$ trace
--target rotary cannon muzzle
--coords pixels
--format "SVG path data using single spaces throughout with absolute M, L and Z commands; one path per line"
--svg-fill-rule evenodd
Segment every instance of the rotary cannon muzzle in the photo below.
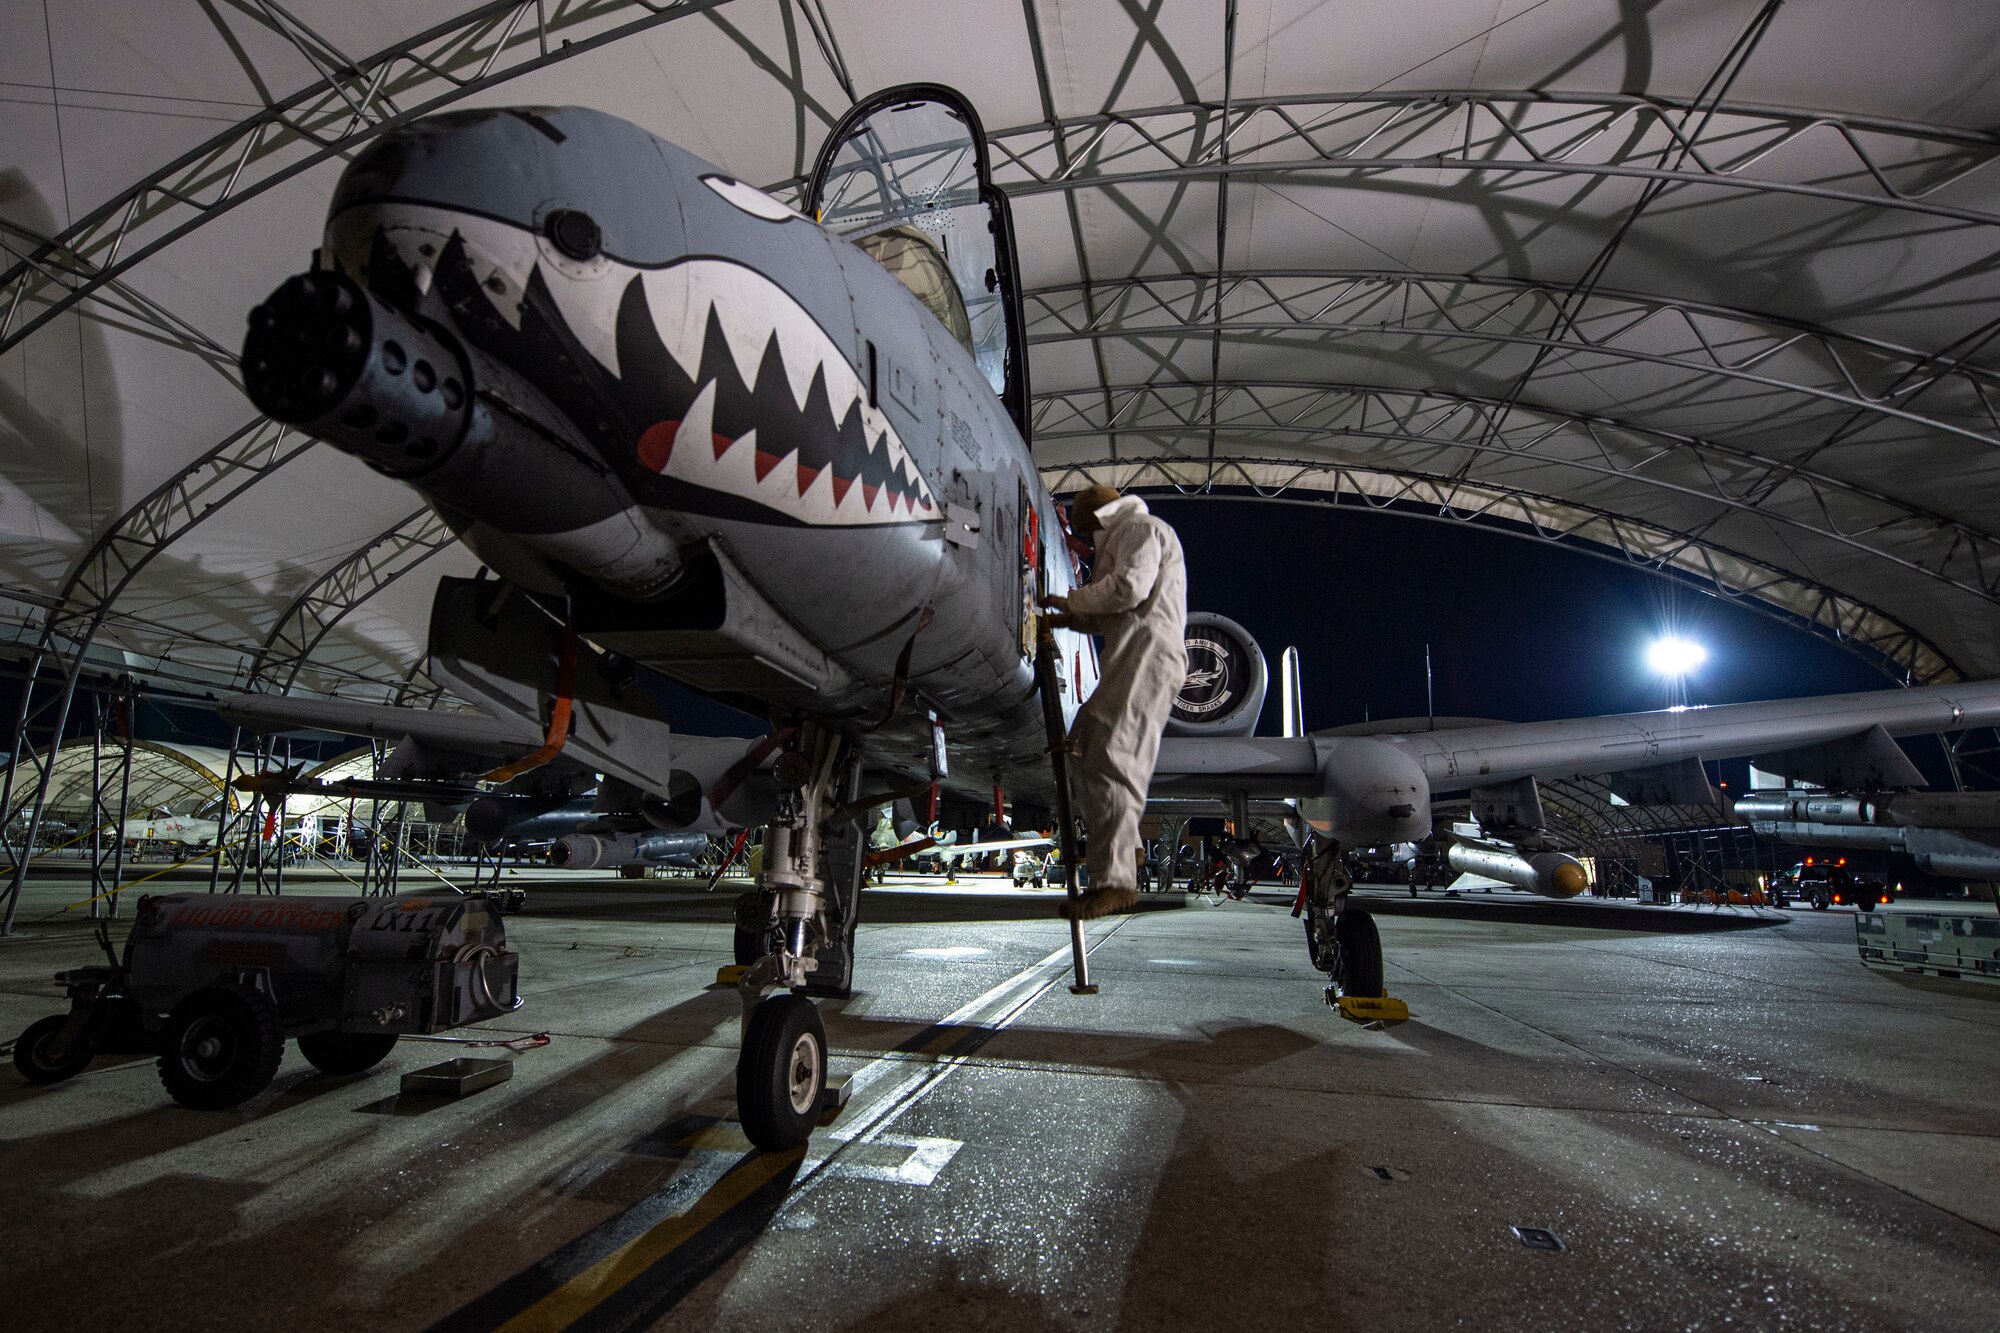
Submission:
M 246 388 L 254 404 L 271 418 L 299 427 L 422 491 L 489 565 L 520 568 L 507 552 L 520 549 L 584 576 L 622 596 L 643 600 L 660 595 L 681 572 L 678 550 L 665 533 L 653 525 L 624 483 L 548 399 L 511 368 L 465 345 L 450 329 L 387 305 L 339 272 L 317 271 L 292 277 L 251 312 L 242 358 Z
M 351 279 L 337 272 L 309 272 L 289 279 L 252 312 L 242 357 L 246 389 L 254 405 L 273 419 L 304 428 L 393 476 L 412 477 L 436 467 L 463 439 L 472 414 L 471 373 L 464 353 L 451 334 L 375 301 Z

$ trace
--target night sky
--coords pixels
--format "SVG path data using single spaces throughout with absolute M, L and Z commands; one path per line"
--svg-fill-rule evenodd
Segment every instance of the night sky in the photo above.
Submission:
M 1430 644 L 1437 714 L 1528 721 L 1653 709 L 1676 703 L 1710 704 L 1893 688 L 1890 678 L 1863 658 L 1827 639 L 1672 579 L 1574 547 L 1558 547 L 1482 526 L 1397 513 L 1255 499 L 1148 497 L 1148 504 L 1180 534 L 1188 561 L 1190 610 L 1217 611 L 1238 621 L 1258 639 L 1274 671 L 1285 646 L 1299 647 L 1307 729 L 1425 714 L 1424 651 Z M 1654 638 L 1670 631 L 1705 645 L 1709 661 L 1676 692 L 1646 667 L 1643 651 Z M 1940 745 L 1921 736 L 1902 743 L 1935 785 L 1949 783 Z M 1747 783 L 1747 764 L 1738 761 L 1710 769 L 1734 791 Z M 1278 731 L 1275 677 L 1259 732 Z
M 1235 619 L 1256 635 L 1273 667 L 1286 645 L 1300 648 L 1307 726 L 1312 729 L 1375 718 L 1424 715 L 1424 644 L 1431 644 L 1437 713 L 1523 721 L 1658 708 L 1675 702 L 1719 703 L 1891 687 L 1889 677 L 1844 648 L 1683 583 L 1573 548 L 1560 548 L 1469 524 L 1309 503 L 1149 497 L 1148 503 L 1179 532 L 1188 561 L 1190 610 L 1216 611 Z M 1670 630 L 1703 643 L 1711 657 L 1678 698 L 1645 666 L 1645 645 Z

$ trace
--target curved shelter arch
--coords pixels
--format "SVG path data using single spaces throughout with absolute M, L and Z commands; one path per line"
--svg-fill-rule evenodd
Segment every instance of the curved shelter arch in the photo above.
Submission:
M 1785 9 L 1750 41 L 1738 11 L 1603 16 L 1549 5 L 1495 24 L 1490 5 L 1438 0 L 1421 27 L 1355 33 L 1333 6 L 979 6 L 921 44 L 897 40 L 887 0 L 678 2 L 463 0 L 387 28 L 355 21 L 333 0 L 297 0 L 243 41 L 221 21 L 175 25 L 142 7 L 102 16 L 114 40 L 50 58 L 50 85 L 216 95 L 207 127 L 124 146 L 98 121 L 71 119 L 62 151 L 27 164 L 41 194 L 79 162 L 75 214 L 25 237 L 0 274 L 0 356 L 45 357 L 86 309 L 173 366 L 233 349 L 243 313 L 289 270 L 252 245 L 237 265 L 214 261 L 248 227 L 282 234 L 292 268 L 314 238 L 301 197 L 370 136 L 434 107 L 576 100 L 625 116 L 755 182 L 798 178 L 841 109 L 875 89 L 927 78 L 959 87 L 990 126 L 995 183 L 1011 197 L 1031 296 L 1032 367 L 1047 475 L 1147 473 L 1171 487 L 1368 495 L 1373 503 L 1491 514 L 1684 575 L 1890 655 L 1913 681 L 2000 673 L 2000 396 L 1992 227 L 2000 223 L 2000 100 L 1976 63 L 2000 36 L 2000 13 L 1960 15 L 1963 55 L 1937 51 L 1860 0 Z M 342 650 L 325 623 L 355 591 L 337 580 L 255 592 L 281 621 L 270 654 L 284 672 L 392 689 L 404 663 Z M 169 602 L 148 622 L 118 592 L 134 543 L 120 536 L 97 574 L 31 620 L 58 663 L 97 619 L 139 658 L 186 613 Z M 195 562 L 244 535 L 161 508 L 157 534 Z M 1918 60 L 1940 78 L 1907 88 L 1885 72 Z M 273 434 L 244 404 L 242 442 Z M 389 599 L 418 616 L 415 577 Z M 373 578 L 380 552 L 349 567 L 359 587 Z M 268 88 L 245 107 L 236 79 Z M 257 494 L 203 497 L 254 509 Z
M 126 802 L 127 818 L 159 812 L 214 818 L 221 801 L 232 811 L 237 808 L 239 795 L 226 787 L 222 776 L 228 752 L 218 747 L 134 739 L 132 743 L 131 777 Z M 83 817 L 92 807 L 96 780 L 94 765 L 99 743 L 94 737 L 79 737 L 64 742 L 56 751 L 45 806 L 48 817 L 67 820 Z M 108 754 L 116 744 L 107 740 L 102 748 Z

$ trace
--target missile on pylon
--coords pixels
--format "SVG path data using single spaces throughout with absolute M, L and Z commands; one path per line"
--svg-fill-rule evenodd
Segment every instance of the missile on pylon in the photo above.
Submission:
M 1588 871 L 1578 859 L 1565 853 L 1548 851 L 1525 855 L 1512 847 L 1459 841 L 1452 844 L 1446 852 L 1447 863 L 1456 871 L 1481 876 L 1549 898 L 1566 899 L 1576 897 L 1590 884 Z
M 1982 831 L 2000 828 L 2000 792 L 1902 793 L 1845 794 L 1776 790 L 1740 798 L 1732 806 L 1737 817 L 1750 824 L 1771 823 L 1930 828 Z
M 554 865 L 571 869 L 611 868 L 632 865 L 677 865 L 694 867 L 710 845 L 708 835 L 660 832 L 647 834 L 601 835 L 575 833 L 557 840 L 552 848 L 551 860 Z

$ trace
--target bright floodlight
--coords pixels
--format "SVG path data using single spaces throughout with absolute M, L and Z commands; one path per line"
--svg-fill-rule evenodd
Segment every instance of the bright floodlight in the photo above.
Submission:
M 1707 650 L 1697 642 L 1675 636 L 1669 636 L 1656 640 L 1647 649 L 1647 661 L 1652 670 L 1661 675 L 1676 678 L 1690 674 L 1704 663 L 1707 657 Z

